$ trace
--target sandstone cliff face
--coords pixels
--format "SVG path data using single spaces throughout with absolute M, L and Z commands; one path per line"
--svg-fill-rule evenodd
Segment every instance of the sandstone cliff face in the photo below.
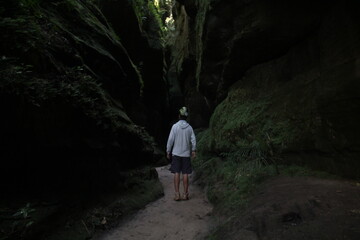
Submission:
M 212 115 L 207 140 L 202 145 L 204 150 L 217 154 L 230 151 L 239 151 L 244 148 L 256 148 L 265 153 L 276 152 L 286 162 L 306 163 L 320 169 L 324 169 L 348 176 L 359 177 L 359 155 L 360 143 L 357 137 L 359 133 L 359 98 L 360 94 L 359 75 L 360 33 L 358 8 L 338 1 L 312 3 L 305 1 L 253 1 L 211 1 L 211 10 L 207 12 L 204 28 L 201 70 L 199 81 L 199 90 L 206 98 L 209 109 L 215 109 Z M 195 79 L 188 80 L 191 84 Z
M 134 106 L 128 113 L 133 121 L 142 126 L 146 127 L 150 134 L 156 138 L 159 142 L 163 143 L 168 130 L 163 126 L 166 126 L 168 121 L 167 115 L 168 107 L 167 86 L 165 76 L 166 67 L 164 64 L 165 59 L 164 38 L 162 30 L 157 21 L 160 21 L 148 11 L 144 13 L 142 24 L 138 19 L 132 5 L 142 1 L 134 1 L 132 2 L 120 0 L 104 0 L 99 2 L 99 7 L 109 23 L 119 37 L 131 59 L 139 71 L 143 82 L 141 98 L 137 101 L 132 101 Z M 144 2 L 145 6 L 138 6 L 144 8 L 148 5 Z
M 1 6 L 1 30 L 3 34 L 1 44 L 1 105 L 2 111 L 1 124 L 1 157 L 3 161 L 1 169 L 1 183 L 3 187 L 16 192 L 20 189 L 45 191 L 49 189 L 59 188 L 63 189 L 83 187 L 90 190 L 115 187 L 114 183 L 123 181 L 119 176 L 118 172 L 123 170 L 157 162 L 163 157 L 153 139 L 144 128 L 135 124 L 141 124 L 149 117 L 159 116 L 166 105 L 162 72 L 162 52 L 141 43 L 145 41 L 138 26 L 130 39 L 119 37 L 121 32 L 112 27 L 123 22 L 118 23 L 115 17 L 116 12 L 103 11 L 109 16 L 105 17 L 99 7 L 91 2 L 77 1 L 12 1 Z M 140 59 L 138 52 L 133 52 L 137 43 L 144 53 L 156 52 L 150 58 Z M 134 11 L 127 1 L 121 1 L 123 7 L 119 14 Z M 127 19 L 133 26 L 139 20 L 133 15 Z M 159 88 L 157 98 L 149 98 L 153 90 Z M 150 130 L 162 132 L 157 125 Z M 139 68 L 141 60 L 143 68 Z M 105 1 L 102 7 L 106 8 Z M 149 110 L 141 112 L 144 108 Z

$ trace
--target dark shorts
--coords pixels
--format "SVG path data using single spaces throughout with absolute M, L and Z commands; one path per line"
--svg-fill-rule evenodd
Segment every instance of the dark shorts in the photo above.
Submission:
M 171 172 L 174 173 L 191 174 L 192 172 L 191 160 L 190 157 L 181 157 L 173 155 L 172 157 L 172 161 L 170 169 Z

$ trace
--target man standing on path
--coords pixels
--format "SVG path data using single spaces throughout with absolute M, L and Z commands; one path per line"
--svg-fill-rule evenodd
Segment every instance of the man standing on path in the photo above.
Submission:
M 170 171 L 174 173 L 175 201 L 180 201 L 180 194 L 179 190 L 180 182 L 180 174 L 182 173 L 183 177 L 183 181 L 184 193 L 182 199 L 187 201 L 189 198 L 188 187 L 189 183 L 189 179 L 188 175 L 192 173 L 191 158 L 196 156 L 196 140 L 195 135 L 193 129 L 190 125 L 186 120 L 188 116 L 187 107 L 182 107 L 179 111 L 179 121 L 172 126 L 167 143 L 167 158 L 172 160 Z

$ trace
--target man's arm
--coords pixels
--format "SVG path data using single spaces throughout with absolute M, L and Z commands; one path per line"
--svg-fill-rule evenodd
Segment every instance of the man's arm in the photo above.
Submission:
M 168 139 L 167 144 L 167 148 L 166 150 L 167 154 L 167 158 L 170 159 L 170 156 L 171 150 L 173 146 L 175 138 L 174 133 L 174 125 L 171 129 Z
M 192 154 L 192 157 L 195 158 L 196 156 L 196 139 L 193 129 L 190 130 L 192 130 L 191 137 Z

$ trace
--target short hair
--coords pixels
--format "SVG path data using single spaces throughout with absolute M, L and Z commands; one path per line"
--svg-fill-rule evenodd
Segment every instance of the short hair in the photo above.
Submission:
M 179 110 L 179 115 L 182 116 L 187 117 L 188 115 L 188 111 L 186 107 L 185 106 L 180 109 Z

